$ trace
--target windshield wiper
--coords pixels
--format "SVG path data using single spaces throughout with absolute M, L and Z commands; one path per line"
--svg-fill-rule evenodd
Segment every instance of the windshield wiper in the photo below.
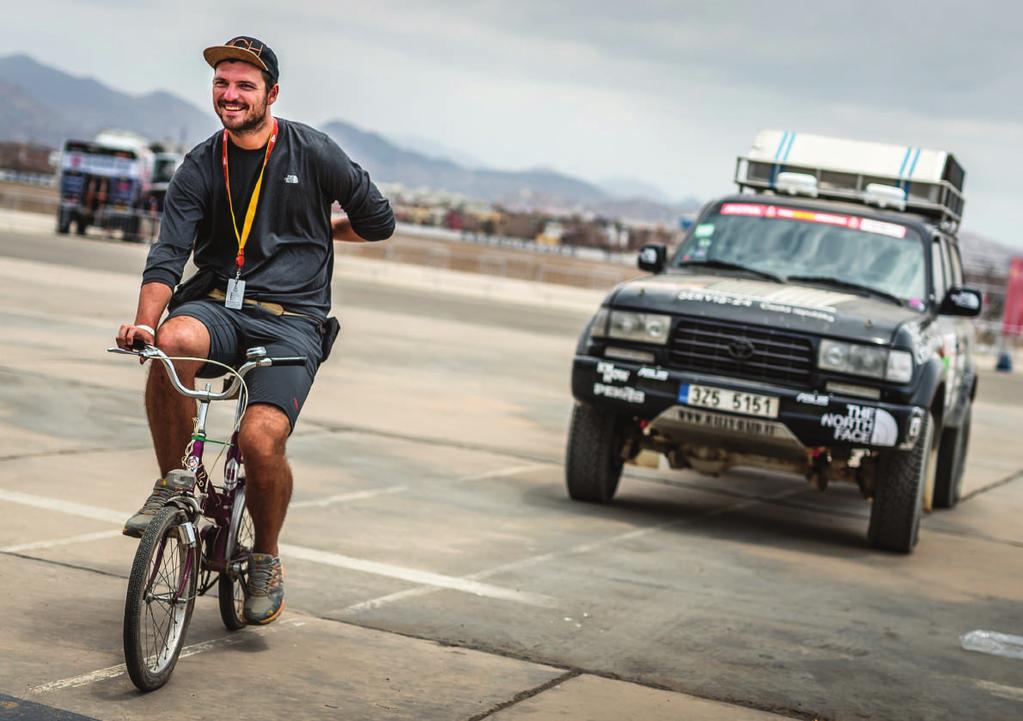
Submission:
M 678 267 L 697 266 L 704 266 L 714 268 L 747 272 L 778 283 L 783 283 L 784 279 L 778 275 L 741 264 L 723 260 L 715 259 L 710 259 L 703 261 L 686 261 L 678 265 Z
M 822 284 L 862 292 L 887 300 L 900 306 L 905 306 L 904 300 L 895 295 L 885 291 L 865 285 L 829 276 L 805 275 L 790 275 L 784 280 L 794 282 L 804 282 Z

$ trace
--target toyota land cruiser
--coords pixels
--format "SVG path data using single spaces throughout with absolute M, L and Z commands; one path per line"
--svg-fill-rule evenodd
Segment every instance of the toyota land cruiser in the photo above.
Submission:
M 971 317 L 981 312 L 981 293 L 965 287 L 955 232 L 961 219 L 963 170 L 950 153 L 764 130 L 735 168 L 739 194 L 709 203 L 669 259 L 665 246 L 647 245 L 639 252 L 639 267 L 653 274 L 614 287 L 580 337 L 572 371 L 573 408 L 566 459 L 566 485 L 573 500 L 603 503 L 614 497 L 625 462 L 660 463 L 716 476 L 736 465 L 801 473 L 820 491 L 835 481 L 853 482 L 872 504 L 867 535 L 873 547 L 907 553 L 916 545 L 921 514 L 932 507 L 953 508 L 959 499 L 977 380 Z

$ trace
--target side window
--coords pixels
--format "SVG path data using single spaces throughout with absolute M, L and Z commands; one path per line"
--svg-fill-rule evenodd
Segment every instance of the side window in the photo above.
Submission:
M 936 238 L 932 243 L 932 271 L 935 299 L 939 304 L 945 296 L 947 289 L 946 274 L 947 274 L 942 246 L 941 238 Z
M 949 243 L 949 250 L 952 272 L 952 284 L 961 288 L 964 284 L 964 278 L 960 251 L 957 243 Z

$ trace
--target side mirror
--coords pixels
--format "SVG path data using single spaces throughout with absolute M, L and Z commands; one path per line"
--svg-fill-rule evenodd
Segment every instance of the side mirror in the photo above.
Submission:
M 659 244 L 648 244 L 641 247 L 637 259 L 637 264 L 640 269 L 654 273 L 660 272 L 665 267 L 667 250 L 665 245 Z
M 956 316 L 975 317 L 980 315 L 982 307 L 982 295 L 980 291 L 974 289 L 959 287 L 953 287 L 948 291 L 939 308 L 939 314 Z

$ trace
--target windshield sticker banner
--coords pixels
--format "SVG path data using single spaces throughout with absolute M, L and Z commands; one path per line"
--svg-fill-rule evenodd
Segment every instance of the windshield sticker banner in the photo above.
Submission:
M 905 238 L 907 231 L 906 227 L 898 224 L 854 216 L 798 209 L 781 206 L 746 203 L 725 203 L 718 212 L 722 215 L 733 215 L 763 218 L 774 218 L 829 225 L 897 238 Z
M 72 151 L 63 154 L 62 165 L 63 170 L 107 177 L 136 177 L 141 174 L 142 166 L 141 160 L 119 157 L 98 153 L 87 153 L 79 151 Z

